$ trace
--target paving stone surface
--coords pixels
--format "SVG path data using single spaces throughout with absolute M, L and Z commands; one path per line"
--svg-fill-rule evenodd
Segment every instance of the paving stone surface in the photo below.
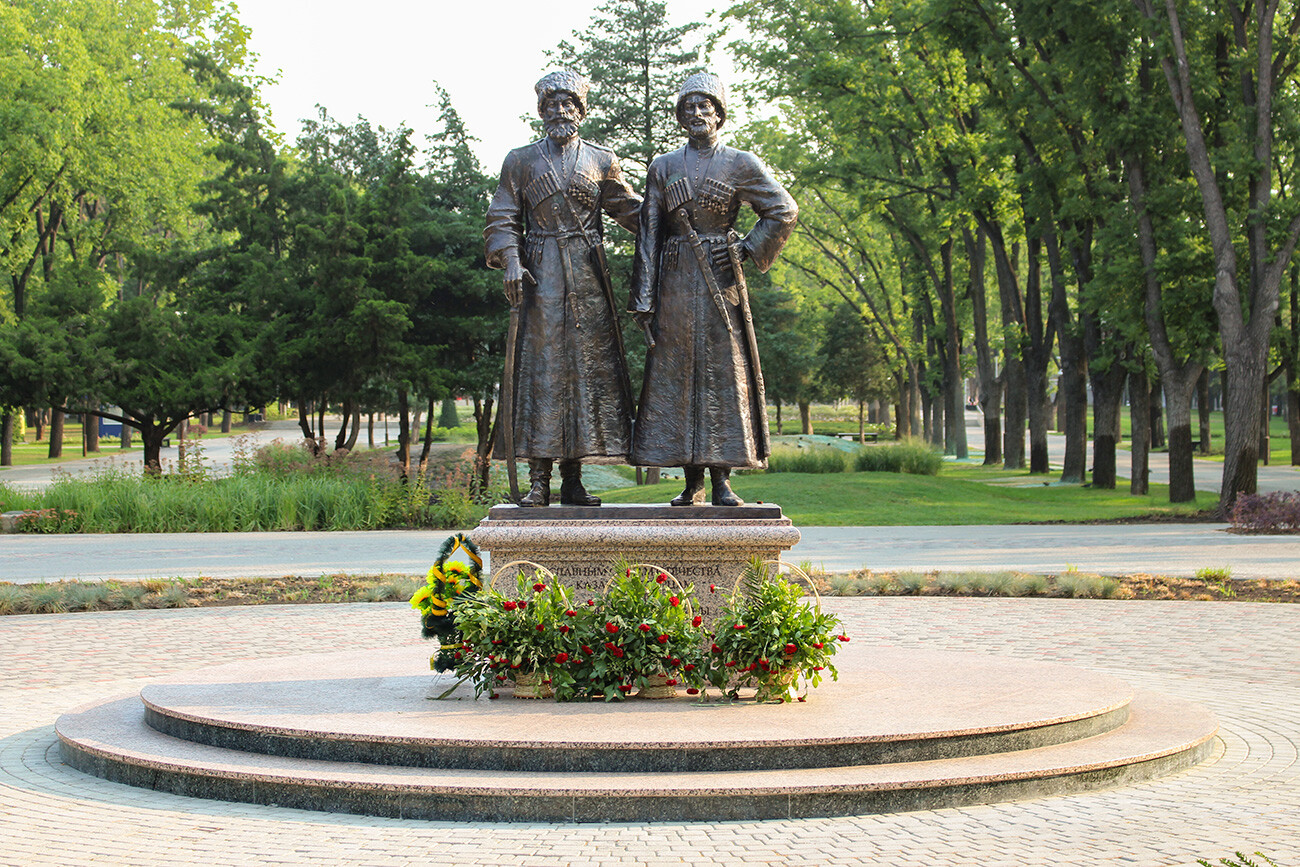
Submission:
M 0 865 L 154 864 L 473 865 L 847 864 L 910 865 L 1191 865 L 1240 852 L 1262 851 L 1284 867 L 1300 864 L 1300 606 L 1228 603 L 912 598 L 826 599 L 825 605 L 842 616 L 855 640 L 889 647 L 983 653 L 1064 663 L 1122 677 L 1134 685 L 1207 704 L 1221 719 L 1220 743 L 1213 760 L 1181 774 L 1123 789 L 1005 804 L 914 813 L 770 822 L 564 825 L 421 822 L 320 813 L 185 798 L 113 784 L 62 765 L 51 726 L 59 713 L 90 701 L 132 693 L 162 675 L 236 660 L 420 643 L 414 614 L 404 604 L 299 606 L 0 617 Z

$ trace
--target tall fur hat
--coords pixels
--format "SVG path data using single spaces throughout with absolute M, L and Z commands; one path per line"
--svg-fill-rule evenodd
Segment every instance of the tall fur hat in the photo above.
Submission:
M 575 72 L 567 70 L 562 70 L 549 73 L 539 80 L 535 86 L 538 103 L 538 110 L 540 115 L 542 102 L 548 97 L 558 91 L 568 92 L 574 95 L 578 102 L 584 119 L 588 108 L 587 100 L 590 83 L 586 78 Z
M 719 76 L 706 72 L 689 75 L 682 84 L 679 93 L 676 105 L 676 112 L 680 115 L 682 104 L 687 96 L 694 93 L 705 95 L 713 101 L 719 114 L 719 127 L 725 123 L 727 111 L 727 97 L 726 88 Z

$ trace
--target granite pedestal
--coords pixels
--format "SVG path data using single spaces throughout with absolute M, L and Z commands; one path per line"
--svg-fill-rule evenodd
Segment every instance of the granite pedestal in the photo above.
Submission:
M 490 556 L 489 571 L 494 571 L 514 560 L 529 560 L 550 569 L 566 586 L 580 593 L 600 593 L 612 575 L 612 565 L 620 559 L 662 567 L 684 584 L 695 584 L 698 597 L 705 597 L 709 583 L 729 589 L 752 559 L 775 560 L 800 541 L 800 533 L 775 503 L 735 507 L 646 505 L 520 507 L 511 505 L 494 507 L 470 536 Z

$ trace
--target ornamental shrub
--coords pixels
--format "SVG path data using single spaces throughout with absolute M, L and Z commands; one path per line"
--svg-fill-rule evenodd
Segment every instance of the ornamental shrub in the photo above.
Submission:
M 943 458 L 940 452 L 919 438 L 909 438 L 897 442 L 878 445 L 863 445 L 854 456 L 854 470 L 861 472 L 889 472 L 936 476 L 942 465 Z
M 1286 491 L 1259 495 L 1253 494 L 1240 494 L 1234 504 L 1230 518 L 1231 528 L 1238 532 L 1265 533 L 1291 533 L 1300 532 L 1300 492 Z

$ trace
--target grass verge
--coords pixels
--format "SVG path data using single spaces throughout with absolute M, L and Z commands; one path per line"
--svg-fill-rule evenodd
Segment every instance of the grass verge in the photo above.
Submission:
M 810 526 L 872 526 L 1106 522 L 1133 519 L 1187 520 L 1206 517 L 1204 512 L 1217 506 L 1217 498 L 1203 492 L 1191 503 L 1169 504 L 1167 486 L 1152 485 L 1149 496 L 1131 496 L 1126 489 L 1106 490 L 1052 483 L 1055 478 L 971 464 L 945 464 L 938 477 L 880 472 L 850 472 L 827 475 L 789 473 L 771 474 L 756 473 L 732 476 L 733 489 L 748 502 L 778 503 L 795 524 Z M 601 493 L 607 503 L 664 503 L 680 492 L 682 483 L 676 479 L 653 486 L 630 487 Z
M 247 605 L 404 602 L 425 582 L 421 575 L 352 575 L 343 573 L 318 577 L 157 579 L 143 581 L 101 582 L 66 581 L 30 584 L 0 583 L 0 615 L 7 615 Z M 858 572 L 813 574 L 823 596 L 978 596 L 1207 601 L 1300 602 L 1300 581 L 1271 579 L 1226 581 L 1215 575 L 1192 578 L 1145 575 L 1106 576 L 1071 571 L 1052 576 L 1005 571 L 987 572 Z

